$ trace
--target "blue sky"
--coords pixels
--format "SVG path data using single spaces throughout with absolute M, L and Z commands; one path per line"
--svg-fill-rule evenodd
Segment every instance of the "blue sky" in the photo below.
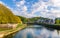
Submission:
M 34 17 L 38 16 L 39 18 L 39 16 L 43 17 L 52 18 L 60 17 L 60 0 L 0 0 L 0 3 L 4 5 L 10 9 L 11 9 L 12 12 L 16 15 L 27 17 L 29 18 L 30 17 Z

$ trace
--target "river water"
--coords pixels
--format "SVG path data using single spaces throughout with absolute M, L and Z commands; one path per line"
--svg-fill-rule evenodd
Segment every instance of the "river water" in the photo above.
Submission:
M 12 38 L 60 38 L 60 32 L 59 34 L 60 31 L 54 29 L 48 28 L 38 25 L 31 25 L 33 26 L 28 26 L 28 27 L 16 33 L 16 35 Z

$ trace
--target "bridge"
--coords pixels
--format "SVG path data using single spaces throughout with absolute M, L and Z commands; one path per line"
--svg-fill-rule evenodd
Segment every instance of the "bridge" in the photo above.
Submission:
M 52 24 L 40 23 L 27 23 L 27 25 L 31 24 L 35 25 L 39 25 L 43 26 L 47 28 L 50 28 L 60 30 L 60 24 Z

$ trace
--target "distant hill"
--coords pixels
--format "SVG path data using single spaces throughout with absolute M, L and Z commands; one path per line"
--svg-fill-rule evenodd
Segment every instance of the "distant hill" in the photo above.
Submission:
M 27 18 L 22 16 L 18 16 L 21 20 L 23 23 L 30 22 L 34 22 L 43 17 L 37 17 Z
M 21 20 L 23 23 L 31 22 L 35 22 L 41 19 L 45 20 L 46 19 L 47 20 L 51 18 L 40 17 L 36 17 L 28 18 L 22 16 L 18 16 Z
M 3 5 L 1 3 L 0 6 L 0 24 L 11 23 L 22 23 L 21 19 L 13 14 L 10 10 L 11 9 L 9 9 Z
M 29 22 L 35 22 L 40 19 L 48 19 L 50 18 L 38 17 L 32 17 L 34 18 L 29 18 Z
M 39 19 L 41 18 L 39 17 L 32 17 L 34 18 L 29 18 L 29 22 L 34 22 L 38 20 Z

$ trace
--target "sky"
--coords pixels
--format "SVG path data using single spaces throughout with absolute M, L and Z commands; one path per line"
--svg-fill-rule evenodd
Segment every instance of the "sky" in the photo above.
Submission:
M 53 19 L 57 17 L 60 17 L 60 0 L 0 0 L 0 3 L 4 5 L 8 8 L 11 9 L 12 12 L 16 15 L 22 16 L 30 18 L 31 17 L 41 17 L 39 16 L 47 18 L 53 18 Z

